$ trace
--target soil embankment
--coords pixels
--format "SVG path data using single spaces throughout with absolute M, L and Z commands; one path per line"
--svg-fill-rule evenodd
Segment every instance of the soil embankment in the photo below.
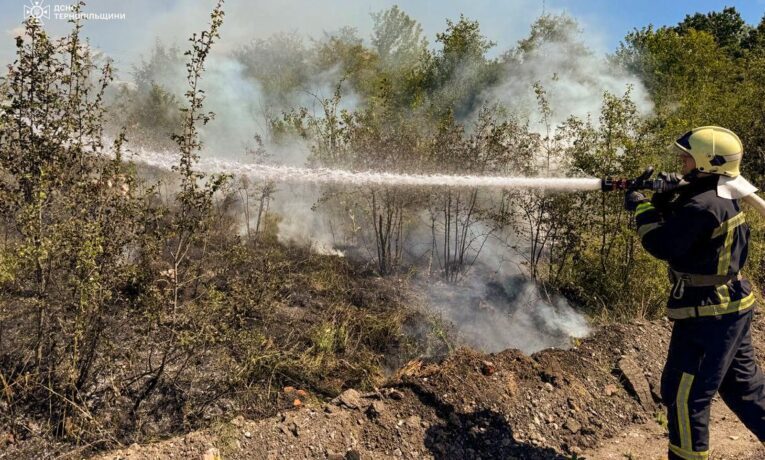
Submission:
M 103 455 L 100 459 L 196 458 L 250 459 L 311 458 L 344 459 L 432 458 L 530 459 L 603 458 L 654 459 L 662 457 L 666 443 L 663 410 L 658 404 L 659 378 L 670 330 L 669 322 L 659 321 L 605 327 L 570 350 L 548 350 L 529 356 L 513 350 L 487 356 L 468 349 L 459 350 L 443 362 L 410 361 L 383 389 L 363 394 L 350 389 L 329 403 L 311 402 L 312 398 L 297 389 L 287 388 L 284 392 L 285 407 L 298 404 L 275 417 L 254 422 L 237 418 L 216 427 L 150 445 L 133 447 Z M 713 458 L 765 458 L 760 446 L 727 409 L 718 400 L 713 409 Z M 763 357 L 763 320 L 757 319 L 754 332 L 758 349 Z

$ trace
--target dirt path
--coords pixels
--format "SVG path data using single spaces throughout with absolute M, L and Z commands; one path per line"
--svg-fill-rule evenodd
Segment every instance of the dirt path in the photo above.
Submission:
M 621 435 L 605 441 L 600 447 L 585 451 L 585 458 L 600 460 L 649 460 L 666 459 L 666 450 L 667 438 L 665 429 L 653 420 L 649 422 L 629 428 Z M 716 400 L 712 408 L 710 441 L 711 445 L 710 460 L 734 460 L 749 459 L 753 460 L 765 458 L 765 451 L 757 440 L 720 400 Z

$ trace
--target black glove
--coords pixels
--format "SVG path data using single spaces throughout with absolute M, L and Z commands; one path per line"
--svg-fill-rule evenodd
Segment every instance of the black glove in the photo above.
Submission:
M 675 173 L 660 172 L 657 177 L 658 180 L 661 181 L 659 187 L 654 191 L 661 193 L 666 192 L 672 190 L 676 188 L 680 185 L 682 178 L 679 174 Z
M 625 193 L 624 204 L 624 209 L 631 212 L 634 212 L 639 204 L 644 203 L 649 201 L 644 194 L 636 190 L 629 190 Z
M 641 175 L 634 179 L 631 186 L 625 191 L 624 205 L 624 209 L 631 212 L 635 211 L 638 205 L 644 202 L 649 202 L 645 195 L 636 190 L 643 187 L 646 181 L 650 178 L 654 171 L 653 166 L 648 166 Z

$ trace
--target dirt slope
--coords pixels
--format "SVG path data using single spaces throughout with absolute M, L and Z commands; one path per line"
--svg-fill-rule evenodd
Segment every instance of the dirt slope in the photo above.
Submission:
M 664 429 L 660 426 L 662 409 L 657 405 L 658 382 L 671 326 L 665 321 L 605 327 L 571 350 L 547 350 L 529 357 L 512 350 L 488 356 L 463 348 L 441 363 L 411 362 L 377 392 L 362 394 L 350 389 L 329 403 L 311 403 L 311 397 L 289 387 L 284 393 L 285 406 L 293 406 L 300 399 L 299 407 L 281 412 L 277 417 L 252 422 L 238 418 L 203 431 L 146 446 L 134 446 L 99 457 L 105 459 L 200 458 L 214 458 L 217 451 L 223 459 L 329 458 L 342 459 L 434 458 L 439 459 L 564 459 L 576 454 L 591 459 L 660 459 L 666 444 Z M 718 402 L 713 409 L 713 458 L 765 458 L 765 453 L 733 416 Z M 763 320 L 758 318 L 755 327 L 756 344 L 763 357 Z

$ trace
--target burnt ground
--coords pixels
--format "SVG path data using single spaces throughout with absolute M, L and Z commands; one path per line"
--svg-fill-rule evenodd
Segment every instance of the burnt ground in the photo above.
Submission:
M 288 387 L 282 390 L 283 410 L 275 417 L 250 422 L 240 417 L 205 430 L 143 446 L 135 445 L 97 457 L 103 459 L 205 458 L 210 459 L 387 459 L 391 458 L 476 459 L 526 459 L 609 458 L 657 458 L 648 452 L 662 452 L 666 439 L 661 424 L 663 410 L 658 403 L 658 382 L 671 328 L 668 321 L 656 321 L 604 327 L 569 350 L 547 350 L 528 356 L 514 350 L 488 355 L 462 348 L 441 362 L 411 361 L 377 391 L 362 394 L 349 389 L 334 400 L 323 402 L 302 390 Z M 765 452 L 743 431 L 726 436 L 727 444 L 742 449 L 714 450 L 712 458 L 765 458 Z M 754 329 L 758 351 L 763 357 L 765 320 L 758 314 Z M 722 419 L 736 424 L 735 417 L 728 413 Z M 717 416 L 712 430 L 721 422 Z M 17 458 L 9 450 L 7 458 Z

